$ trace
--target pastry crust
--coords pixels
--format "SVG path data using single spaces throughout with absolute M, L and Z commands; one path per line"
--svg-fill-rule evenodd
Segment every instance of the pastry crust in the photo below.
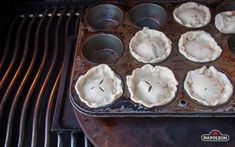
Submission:
M 222 50 L 221 48 L 210 34 L 204 31 L 190 31 L 185 33 L 184 33 L 179 40 L 178 46 L 179 48 L 179 52 L 183 55 L 188 59 L 192 61 L 197 62 L 203 63 L 213 61 L 220 57 Z
M 222 33 L 227 34 L 234 34 L 235 32 L 235 10 L 231 11 L 222 12 L 216 15 L 215 20 L 215 25 L 218 30 Z
M 188 3 L 184 3 L 180 6 L 174 10 L 173 15 L 174 19 L 180 24 L 187 27 L 192 28 L 198 28 L 206 25 L 210 22 L 211 16 L 209 8 L 201 4 L 193 2 L 186 2 Z
M 87 71 L 87 73 L 79 77 L 75 85 L 75 89 L 79 97 L 79 99 L 91 108 L 96 108 L 104 106 L 110 104 L 118 98 L 123 94 L 122 82 L 121 81 L 107 64 L 101 64 L 99 65 L 94 67 Z
M 170 55 L 172 48 L 172 43 L 168 37 L 162 32 L 144 27 L 143 30 L 137 32 L 133 38 L 131 40 L 129 45 L 130 51 L 133 57 L 139 61 L 145 63 L 156 63 L 160 62 L 164 60 Z
M 208 68 L 204 65 L 202 68 L 189 71 L 185 79 L 184 84 L 184 88 L 190 97 L 198 102 L 203 105 L 208 106 L 215 106 L 223 104 L 227 102 L 232 95 L 233 91 L 233 86 L 230 81 L 224 73 L 218 71 L 215 67 L 211 66 Z
M 161 106 L 166 104 L 173 100 L 175 96 L 177 89 L 178 82 L 175 78 L 174 74 L 170 69 L 166 67 L 158 66 L 153 67 L 152 65 L 147 64 L 140 68 L 135 69 L 132 74 L 132 75 L 126 77 L 128 89 L 130 93 L 130 98 L 135 102 L 143 105 L 148 108 L 156 106 Z

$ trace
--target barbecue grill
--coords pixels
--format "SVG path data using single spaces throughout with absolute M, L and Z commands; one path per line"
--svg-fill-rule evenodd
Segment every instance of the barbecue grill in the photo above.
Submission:
M 120 118 L 116 118 L 119 114 L 111 115 L 116 117 L 108 118 L 99 118 L 87 116 L 76 110 L 79 109 L 71 98 L 71 79 L 73 66 L 77 43 L 80 34 L 79 29 L 83 14 L 86 9 L 96 4 L 105 3 L 110 3 L 120 5 L 136 4 L 147 1 L 128 1 L 123 0 L 117 1 L 76 0 L 78 1 L 55 1 L 51 0 L 39 1 L 22 1 L 17 1 L 1 2 L 0 25 L 0 133 L 0 146 L 10 147 L 15 146 L 25 147 L 30 146 L 79 146 L 152 146 L 197 146 L 204 145 L 211 146 L 222 145 L 235 146 L 234 138 L 235 134 L 233 131 L 235 121 L 233 117 L 227 118 L 218 117 L 214 118 L 200 117 L 202 118 L 189 118 L 185 116 L 177 118 L 167 116 L 163 118 L 150 118 L 155 115 L 147 115 L 143 117 L 128 118 L 124 115 Z M 202 134 L 208 133 L 213 129 L 217 129 L 230 136 L 230 140 L 223 144 L 203 143 L 200 138 Z M 207 2 L 202 0 L 198 0 L 214 8 L 226 1 L 220 0 L 212 0 Z M 171 1 L 154 0 L 146 2 L 159 3 L 180 3 L 185 1 L 183 0 Z M 234 41 L 234 37 L 231 37 L 230 44 Z
M 0 132 L 1 137 L 0 146 L 67 146 L 71 143 L 71 146 L 88 146 L 89 143 L 75 120 L 69 101 L 64 102 L 66 82 L 66 78 L 68 75 L 70 68 L 71 57 L 74 51 L 74 41 L 77 36 L 77 30 L 81 11 L 83 6 L 82 3 L 66 2 L 26 2 L 10 3 L 2 4 L 1 29 L 1 62 L 0 69 L 1 73 L 0 96 L 1 101 L 0 116 Z M 60 99 L 60 103 L 57 103 L 58 107 L 55 108 L 56 98 Z M 54 112 L 58 113 L 53 121 L 53 116 Z M 59 110 L 62 107 L 66 107 L 66 111 Z

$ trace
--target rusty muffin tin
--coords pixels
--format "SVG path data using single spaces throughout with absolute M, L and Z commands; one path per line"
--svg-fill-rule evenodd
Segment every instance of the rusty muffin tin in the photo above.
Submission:
M 187 28 L 177 23 L 172 16 L 174 8 L 180 5 L 182 3 L 152 3 L 153 9 L 158 8 L 160 10 L 148 10 L 152 7 L 147 4 L 131 2 L 116 4 L 105 3 L 105 9 L 99 6 L 104 4 L 99 4 L 86 9 L 82 16 L 80 23 L 77 42 L 76 43 L 76 52 L 74 56 L 74 60 L 71 78 L 70 91 L 70 100 L 74 107 L 79 111 L 87 115 L 103 117 L 159 117 L 163 116 L 184 117 L 201 117 L 205 116 L 218 117 L 233 117 L 235 113 L 235 97 L 234 92 L 228 103 L 214 107 L 206 107 L 189 98 L 183 87 L 184 79 L 188 71 L 200 68 L 203 66 L 214 66 L 220 71 L 226 74 L 235 87 L 235 52 L 229 49 L 235 50 L 235 37 L 230 35 L 225 35 L 216 30 L 214 23 L 214 18 L 218 10 L 218 6 L 203 4 L 209 7 L 212 16 L 209 24 L 203 27 L 196 29 Z M 172 41 L 172 51 L 169 57 L 161 63 L 153 64 L 170 68 L 174 73 L 177 80 L 179 81 L 178 90 L 174 99 L 167 105 L 149 108 L 143 106 L 130 100 L 130 95 L 126 85 L 126 76 L 131 74 L 134 69 L 142 67 L 144 64 L 137 61 L 131 54 L 128 47 L 131 39 L 135 34 L 144 24 L 150 27 L 164 32 L 168 38 Z M 96 108 L 90 108 L 80 100 L 75 90 L 75 84 L 79 76 L 83 75 L 91 68 L 102 63 L 106 63 L 119 75 L 123 82 L 124 91 L 123 95 L 111 104 L 104 107 Z M 207 63 L 195 63 L 186 59 L 186 58 L 178 52 L 178 41 L 181 35 L 186 32 L 194 30 L 203 30 L 211 34 L 223 50 L 222 55 L 215 61 Z M 140 5 L 145 6 L 134 14 L 132 13 L 134 8 L 140 7 Z M 152 17 L 153 13 L 148 11 L 158 12 L 161 15 L 157 17 Z M 145 16 L 138 17 L 138 14 L 146 14 L 146 18 Z M 94 19 L 102 19 L 90 21 L 91 17 Z M 98 5 L 100 9 L 93 9 Z M 99 48 L 104 48 L 104 50 L 100 52 Z M 105 17 L 100 17 L 100 15 L 107 16 Z M 101 13 L 94 11 L 102 11 Z M 93 18 L 92 15 L 98 15 L 94 17 Z M 231 43 L 227 43 L 229 39 Z M 161 16 L 166 14 L 166 16 Z

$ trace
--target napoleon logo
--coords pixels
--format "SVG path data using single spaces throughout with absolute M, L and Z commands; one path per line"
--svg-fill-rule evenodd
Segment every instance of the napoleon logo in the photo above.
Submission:
M 208 134 L 203 134 L 201 135 L 201 139 L 202 141 L 211 142 L 225 142 L 229 141 L 230 138 L 228 134 L 222 134 L 219 130 L 215 129 L 213 130 Z

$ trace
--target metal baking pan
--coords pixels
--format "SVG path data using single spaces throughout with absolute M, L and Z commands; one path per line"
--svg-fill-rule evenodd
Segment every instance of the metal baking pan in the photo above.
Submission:
M 92 116 L 107 117 L 167 117 L 165 116 L 177 117 L 231 117 L 235 116 L 235 97 L 234 93 L 229 101 L 224 105 L 213 107 L 206 107 L 201 105 L 189 98 L 183 88 L 183 81 L 188 71 L 199 68 L 205 65 L 209 66 L 213 65 L 220 71 L 228 75 L 233 85 L 235 85 L 235 57 L 233 49 L 235 49 L 235 36 L 221 34 L 214 26 L 214 16 L 223 8 L 227 9 L 227 6 L 231 7 L 231 4 L 221 6 L 204 3 L 203 4 L 209 7 L 212 15 L 210 23 L 207 25 L 198 29 L 193 29 L 187 28 L 179 24 L 174 20 L 172 15 L 174 8 L 180 5 L 182 3 L 170 3 L 166 2 L 152 3 L 152 6 L 144 7 L 139 10 L 134 10 L 134 7 L 139 9 L 138 3 L 132 1 L 128 2 L 116 3 L 112 5 L 109 3 L 104 4 L 105 7 L 99 7 L 97 10 L 91 9 L 96 6 L 88 7 L 82 16 L 79 28 L 77 44 L 76 45 L 76 54 L 75 52 L 70 87 L 70 98 L 71 102 L 76 109 L 84 114 Z M 126 84 L 126 75 L 131 75 L 133 70 L 144 65 L 133 58 L 129 51 L 128 47 L 130 40 L 139 29 L 143 24 L 163 32 L 170 38 L 173 44 L 173 49 L 169 57 L 164 61 L 155 65 L 165 66 L 170 68 L 174 73 L 179 83 L 177 95 L 172 102 L 164 106 L 149 108 L 147 108 L 130 100 L 128 90 Z M 86 73 L 91 68 L 105 61 L 121 78 L 124 84 L 124 95 L 111 104 L 101 108 L 90 108 L 80 101 L 78 96 L 76 93 L 74 86 L 79 76 Z M 204 30 L 212 35 L 224 51 L 218 60 L 204 64 L 191 62 L 181 55 L 178 50 L 178 40 L 183 33 L 192 30 Z M 83 52 L 82 49 L 84 46 L 86 40 L 91 41 L 87 44 L 92 44 L 92 40 L 87 38 L 90 38 L 105 33 L 113 35 L 120 39 L 124 46 L 124 51 L 116 50 L 99 53 L 94 50 L 88 50 L 88 52 Z M 109 10 L 110 7 L 110 14 L 116 17 L 97 20 L 99 11 L 102 10 Z M 139 15 L 146 14 L 145 10 L 150 10 L 159 13 L 158 18 L 139 17 Z M 113 39 L 102 38 L 101 39 L 111 40 Z M 166 13 L 166 18 L 164 15 L 164 9 Z M 113 5 L 117 7 L 113 10 Z M 93 39 L 94 43 L 98 39 Z M 122 11 L 123 15 L 118 13 Z M 136 22 L 136 26 L 132 21 Z M 159 10 L 153 10 L 157 8 Z M 123 22 L 121 19 L 123 16 Z

